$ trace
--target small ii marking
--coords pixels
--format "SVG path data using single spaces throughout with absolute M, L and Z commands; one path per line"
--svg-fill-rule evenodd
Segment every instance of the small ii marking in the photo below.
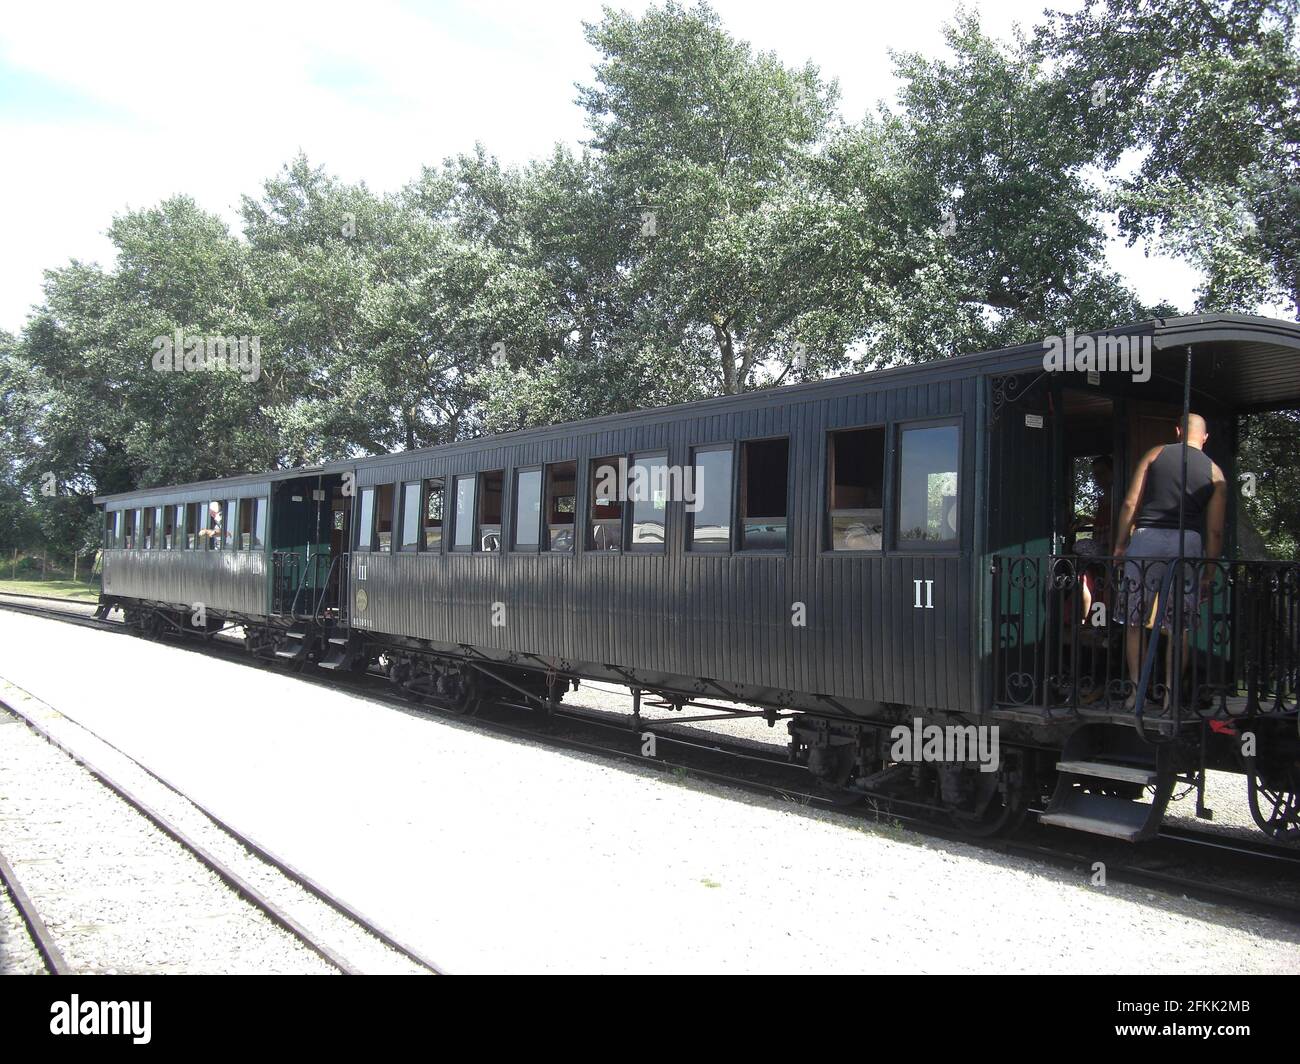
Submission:
M 915 595 L 914 608 L 923 609 L 933 609 L 933 579 L 914 579 Z M 923 584 L 924 586 L 924 597 L 923 594 Z

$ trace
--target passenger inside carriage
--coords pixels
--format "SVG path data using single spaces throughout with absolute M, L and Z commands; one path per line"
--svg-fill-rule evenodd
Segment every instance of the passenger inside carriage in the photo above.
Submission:
M 1094 512 L 1090 515 L 1077 515 L 1072 525 L 1072 531 L 1077 537 L 1080 532 L 1091 533 L 1087 537 L 1075 539 L 1073 552 L 1082 558 L 1109 558 L 1111 551 L 1112 511 L 1112 494 L 1114 474 L 1113 460 L 1107 455 L 1098 455 L 1090 462 L 1091 477 L 1096 489 Z M 1092 611 L 1093 602 L 1099 599 L 1104 591 L 1106 576 L 1105 566 L 1097 563 L 1083 565 L 1079 578 L 1080 590 L 1080 623 L 1086 623 Z

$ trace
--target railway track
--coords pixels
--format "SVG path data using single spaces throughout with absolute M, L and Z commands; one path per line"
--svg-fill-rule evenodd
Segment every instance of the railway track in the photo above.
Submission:
M 531 706 L 501 702 L 468 719 L 474 726 L 499 734 L 729 786 L 789 803 L 829 810 L 860 823 L 896 823 L 928 836 L 1039 861 L 1092 878 L 1100 861 L 1107 879 L 1253 911 L 1300 925 L 1300 852 L 1267 843 L 1178 827 L 1163 827 L 1158 838 L 1139 847 L 1028 824 L 1016 838 L 977 839 L 935 821 L 933 814 L 897 801 L 849 805 L 843 797 L 819 790 L 804 767 L 756 752 L 755 747 L 710 735 L 683 733 L 684 726 L 669 719 L 643 719 L 633 728 L 630 717 L 561 707 L 547 718 Z M 318 676 L 299 671 L 301 681 L 335 689 L 349 689 L 407 712 L 419 712 L 467 723 L 466 716 L 429 704 L 416 704 L 392 691 L 385 677 L 335 672 Z M 123 623 L 88 617 L 63 609 L 0 600 L 0 608 L 125 634 Z M 249 666 L 283 673 L 271 663 L 247 657 L 239 643 L 208 640 L 204 644 L 178 643 L 176 647 L 219 655 Z M 650 757 L 639 751 L 646 733 L 675 753 L 670 757 L 659 751 Z
M 341 974 L 361 974 L 362 969 L 327 935 L 309 928 L 306 923 L 202 842 L 104 768 L 42 725 L 31 713 L 5 699 L 0 699 L 0 707 L 90 773 L 96 780 L 200 862 L 237 895 Z M 267 865 L 365 933 L 410 961 L 417 969 L 432 974 L 445 974 L 438 965 L 401 941 L 369 917 L 194 800 L 157 773 L 78 722 L 78 728 L 131 763 L 164 788 L 192 805 L 215 826 L 236 841 L 251 857 Z M 0 856 L 0 872 L 50 973 L 67 975 L 69 968 L 53 937 L 9 863 Z
M 71 974 L 71 969 L 54 939 L 35 904 L 25 890 L 4 854 L 0 852 L 0 881 L 4 886 L 30 936 L 33 946 L 43 962 L 48 974 L 55 975 Z

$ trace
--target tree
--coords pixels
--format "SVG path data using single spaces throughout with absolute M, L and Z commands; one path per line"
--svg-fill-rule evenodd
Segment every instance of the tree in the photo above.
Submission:
M 1076 120 L 1093 141 L 1098 159 L 1112 170 L 1114 206 L 1130 242 L 1148 237 L 1205 271 L 1198 310 L 1252 311 L 1262 303 L 1284 301 L 1300 311 L 1300 0 L 1090 0 L 1076 13 L 1053 12 L 1036 37 L 1039 51 L 1057 60 L 1061 81 L 1075 86 Z M 1125 174 L 1119 168 L 1126 150 L 1141 152 L 1135 173 Z
M 753 387 L 759 369 L 768 360 L 799 357 L 794 327 L 806 302 L 799 258 L 778 240 L 791 207 L 787 187 L 831 124 L 837 92 L 810 63 L 797 71 L 729 36 L 707 4 L 687 10 L 671 2 L 638 18 L 606 8 L 602 22 L 585 26 L 587 38 L 600 53 L 593 86 L 579 87 L 579 101 L 588 114 L 592 148 L 607 169 L 616 231 L 628 237 L 623 260 L 638 328 L 634 351 L 671 351 L 692 369 L 708 358 L 709 386 L 726 394 Z

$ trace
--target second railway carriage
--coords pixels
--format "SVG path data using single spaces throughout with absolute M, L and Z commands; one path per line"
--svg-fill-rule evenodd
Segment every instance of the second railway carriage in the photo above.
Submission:
M 1245 557 L 1232 499 L 1222 560 L 1184 559 L 1211 588 L 1192 620 L 1186 651 L 1153 623 L 1143 637 L 1143 675 L 1125 674 L 1119 616 L 1126 563 L 1080 548 L 1080 465 L 1101 457 L 1113 465 L 1116 501 L 1144 451 L 1166 441 L 1189 406 L 1210 423 L 1207 451 L 1235 485 L 1239 416 L 1300 405 L 1300 326 L 1256 317 L 1201 316 L 1151 321 L 1109 331 L 832 380 L 619 415 L 323 466 L 107 497 L 103 609 L 124 608 L 129 621 L 156 635 L 241 625 L 251 651 L 328 668 L 383 668 L 406 692 L 466 710 L 494 696 L 553 706 L 569 682 L 604 678 L 682 706 L 722 698 L 790 719 L 791 753 L 830 788 L 932 806 L 976 832 L 1005 829 L 1038 800 L 1052 823 L 1134 840 L 1152 835 L 1178 782 L 1196 786 L 1201 813 L 1207 768 L 1241 771 L 1259 825 L 1279 839 L 1300 834 L 1296 704 L 1300 646 L 1300 565 Z M 967 758 L 927 759 L 897 739 L 899 725 L 957 736 L 996 726 L 1001 755 L 994 766 Z M 1169 654 L 1172 689 L 1151 679 Z

